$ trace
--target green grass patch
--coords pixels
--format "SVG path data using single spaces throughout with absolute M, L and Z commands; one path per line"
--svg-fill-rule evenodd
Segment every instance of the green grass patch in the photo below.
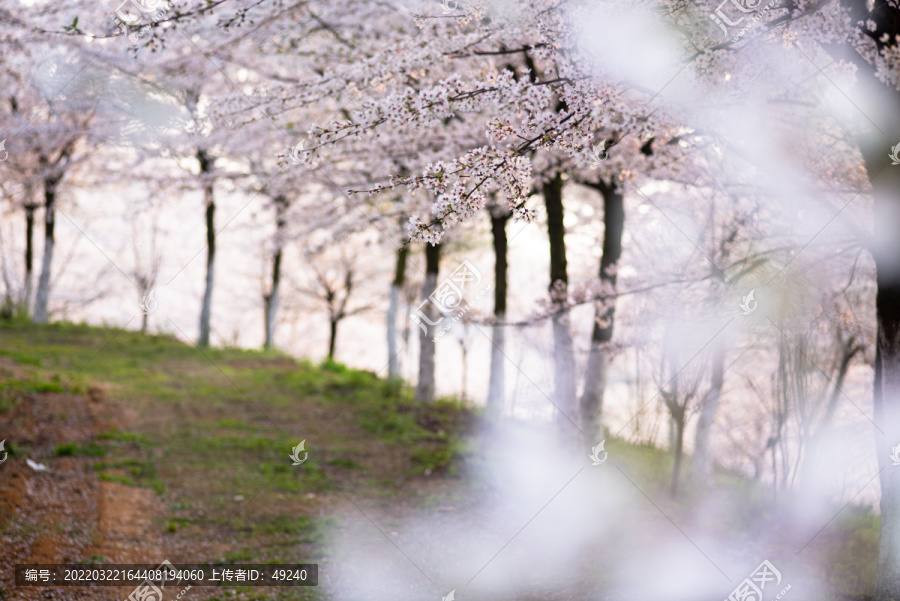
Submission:
M 347 469 L 356 469 L 362 467 L 360 464 L 352 459 L 346 458 L 336 458 L 331 460 L 326 463 L 332 466 L 339 467 Z
M 5 392 L 9 393 L 14 390 L 23 392 L 40 394 L 47 393 L 60 393 L 67 392 L 79 394 L 85 393 L 88 388 L 88 381 L 82 377 L 74 375 L 66 377 L 59 373 L 47 374 L 39 371 L 28 375 L 24 378 L 11 378 L 0 382 L 0 393 Z
M 127 455 L 133 450 L 126 448 L 115 450 L 116 458 L 106 461 L 93 463 L 93 469 L 100 472 L 99 476 L 101 480 L 119 482 L 131 486 L 150 488 L 158 494 L 162 494 L 166 489 L 165 484 L 158 474 L 156 465 L 150 452 L 144 451 L 145 460 Z
M 219 525 L 228 529 L 234 533 L 241 533 L 250 535 L 254 538 L 262 536 L 268 536 L 311 537 L 316 531 L 316 525 L 311 517 L 303 515 L 279 515 L 279 516 L 259 518 L 242 517 L 227 519 L 213 520 Z
M 250 562 L 257 558 L 259 553 L 259 549 L 252 547 L 242 547 L 242 548 L 226 552 L 223 557 L 223 563 L 239 563 Z
M 119 442 L 128 444 L 138 448 L 147 449 L 156 446 L 156 443 L 146 434 L 134 432 L 128 432 L 112 429 L 100 434 L 98 437 L 101 440 Z
M 119 483 L 130 486 L 138 486 L 134 479 L 128 476 L 120 474 L 113 474 L 104 472 L 99 475 L 99 479 L 102 481 Z
M 109 452 L 109 446 L 101 445 L 92 441 L 87 443 L 67 443 L 59 445 L 53 450 L 53 455 L 57 457 L 70 456 L 103 457 Z
M 18 398 L 14 396 L 7 390 L 0 389 L 0 413 L 3 413 L 11 411 L 17 406 L 18 402 Z
M 79 560 L 73 563 L 82 564 L 99 564 L 104 563 L 108 560 L 104 556 L 96 555 L 92 555 L 88 558 Z
M 34 366 L 40 366 L 41 362 L 39 357 L 29 353 L 0 350 L 0 356 L 5 356 L 9 357 L 18 364 Z

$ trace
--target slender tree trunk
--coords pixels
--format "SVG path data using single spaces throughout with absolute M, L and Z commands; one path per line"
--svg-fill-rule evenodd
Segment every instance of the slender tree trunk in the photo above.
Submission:
M 337 330 L 339 319 L 334 317 L 330 318 L 329 342 L 328 359 L 334 361 L 336 342 L 337 334 Z
M 876 348 L 873 375 L 873 418 L 876 424 L 884 423 L 882 387 L 882 363 L 880 346 L 876 342 Z M 880 466 L 885 466 L 884 457 L 888 451 L 889 445 L 887 445 L 883 439 L 876 437 L 876 452 Z
M 143 311 L 142 312 L 141 328 L 140 332 L 143 334 L 146 334 L 148 325 L 148 320 L 149 314 Z
M 282 249 L 284 241 L 284 231 L 286 224 L 284 213 L 286 206 L 286 197 L 280 196 L 275 199 L 276 222 L 275 251 L 273 258 L 271 287 L 269 294 L 264 296 L 265 323 L 265 334 L 264 349 L 270 349 L 274 347 L 274 335 L 279 296 Z
M 264 297 L 265 313 L 265 335 L 264 348 L 269 349 L 273 348 L 275 344 L 274 339 L 276 318 L 279 298 L 280 278 L 282 255 L 282 251 L 279 247 L 275 253 L 273 258 L 272 273 L 272 279 L 270 293 Z
M 492 329 L 492 342 L 488 397 L 486 405 L 486 412 L 488 419 L 495 420 L 502 416 L 505 398 L 505 327 L 503 323 L 506 313 L 508 278 L 508 243 L 506 231 L 506 225 L 511 215 L 510 211 L 497 209 L 491 211 L 492 238 L 495 261 L 494 315 L 496 322 Z
M 26 315 L 31 315 L 32 302 L 33 298 L 33 249 L 34 227 L 34 214 L 36 206 L 30 203 L 25 205 L 26 225 L 25 272 L 25 288 L 24 292 L 23 309 Z
M 462 368 L 461 401 L 465 402 L 467 398 L 468 370 L 468 349 L 465 343 L 461 341 Z
M 862 349 L 855 346 L 855 340 L 850 340 L 847 346 L 842 349 L 842 354 L 826 410 L 818 424 L 809 424 L 807 429 L 812 431 L 808 435 L 808 441 L 805 451 L 802 456 L 802 468 L 794 473 L 799 473 L 800 485 L 805 488 L 809 488 L 818 480 L 817 475 L 829 468 L 813 459 L 822 456 L 823 448 L 832 437 L 833 432 L 831 424 L 835 412 L 841 398 L 841 392 L 853 358 Z M 801 456 L 798 452 L 798 462 Z
M 879 462 L 882 468 L 879 474 L 881 483 L 881 536 L 875 597 L 877 601 L 900 600 L 900 470 L 887 462 L 890 447 L 900 444 L 900 266 L 896 263 L 900 252 L 900 170 L 888 165 L 875 179 L 870 166 L 870 179 L 875 189 L 875 229 L 882 241 L 891 240 L 892 249 L 884 249 L 884 254 L 876 253 L 877 279 L 878 290 L 876 298 L 878 364 L 876 368 L 875 394 L 877 423 L 885 435 L 883 439 L 877 431 Z
M 49 177 L 44 179 L 44 194 L 45 198 L 44 207 L 45 212 L 44 219 L 45 230 L 43 258 L 35 301 L 34 318 L 35 323 L 44 324 L 48 323 L 48 307 L 52 260 L 55 242 L 54 232 L 55 226 L 56 195 L 59 177 Z
M 712 473 L 712 457 L 710 449 L 710 440 L 712 428 L 720 401 L 724 382 L 724 343 L 720 337 L 714 342 L 712 360 L 710 390 L 701 408 L 697 424 L 693 460 L 693 474 L 703 482 L 708 482 Z
M 779 487 L 779 480 L 785 480 L 783 468 L 779 477 L 779 464 L 778 460 L 780 455 L 782 469 L 784 465 L 784 440 L 785 436 L 784 431 L 785 422 L 791 410 L 790 373 L 790 360 L 787 345 L 789 344 L 784 334 L 779 334 L 778 365 L 776 375 L 776 402 L 773 433 L 770 438 L 772 449 L 773 497 L 773 504 L 777 503 Z
M 679 407 L 672 415 L 675 428 L 674 462 L 671 486 L 671 493 L 673 497 L 677 496 L 683 457 L 683 447 L 685 428 L 685 407 Z
M 613 296 L 597 302 L 583 390 L 581 400 L 581 409 L 584 433 L 590 444 L 596 444 L 605 437 L 602 420 L 603 398 L 607 380 L 607 344 L 612 340 L 616 302 L 616 298 Z M 624 198 L 614 182 L 607 184 L 601 180 L 595 187 L 603 195 L 604 209 L 604 230 L 603 251 L 599 269 L 599 277 L 603 294 L 614 294 L 617 280 L 616 270 L 622 251 L 622 236 L 624 228 Z
M 659 392 L 669 413 L 670 421 L 669 441 L 673 454 L 673 467 L 671 485 L 671 492 L 673 499 L 677 494 L 682 462 L 684 433 L 688 402 L 694 393 L 689 384 L 687 388 L 681 387 L 681 372 L 678 361 L 678 352 L 673 342 L 671 329 L 666 334 L 661 363 L 660 376 L 664 380 L 668 377 L 668 382 Z
M 561 431 L 566 432 L 577 420 L 575 400 L 574 367 L 574 354 L 572 336 L 569 328 L 568 309 L 564 308 L 554 314 L 552 322 L 554 346 L 554 403 L 558 410 L 558 424 Z M 565 243 L 564 211 L 562 197 L 563 183 L 561 175 L 557 175 L 544 186 L 543 191 L 547 213 L 548 232 L 550 251 L 550 297 L 565 306 L 567 302 L 567 263 Z
M 425 248 L 426 266 L 426 274 L 422 290 L 422 297 L 424 302 L 421 308 L 429 322 L 419 321 L 419 328 L 420 352 L 418 379 L 416 391 L 416 399 L 421 402 L 430 403 L 434 401 L 435 389 L 435 338 L 435 325 L 438 321 L 438 308 L 429 300 L 429 296 L 435 291 L 438 279 L 441 244 L 435 245 L 426 244 Z
M 395 275 L 390 288 L 390 299 L 387 314 L 387 329 L 389 364 L 389 379 L 395 380 L 400 379 L 400 363 L 397 328 L 397 318 L 403 286 L 405 285 L 405 274 L 410 245 L 405 245 L 397 251 L 395 270 Z
M 198 347 L 208 347 L 210 343 L 210 327 L 212 295 L 214 280 L 215 248 L 216 236 L 214 225 L 215 204 L 212 179 L 204 179 L 204 191 L 206 210 L 207 263 L 206 279 L 201 311 L 198 343 Z M 213 167 L 213 160 L 204 150 L 198 149 L 197 156 L 200 166 L 201 177 L 209 178 Z

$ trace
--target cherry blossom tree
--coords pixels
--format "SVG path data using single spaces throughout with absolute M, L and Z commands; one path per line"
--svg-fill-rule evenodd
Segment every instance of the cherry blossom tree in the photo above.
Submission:
M 194 140 L 169 144 L 196 168 L 207 216 L 207 274 L 199 342 L 208 345 L 215 252 L 215 183 L 228 163 L 242 161 L 229 135 L 270 123 L 277 136 L 254 136 L 252 140 L 297 160 L 287 167 L 327 185 L 334 199 L 361 216 L 354 225 L 336 221 L 327 227 L 351 229 L 408 219 L 407 239 L 426 243 L 426 274 L 421 296 L 426 300 L 436 288 L 442 241 L 490 205 L 500 288 L 506 219 L 532 221 L 543 199 L 550 243 L 549 310 L 556 348 L 554 400 L 563 419 L 578 423 L 570 308 L 581 302 L 595 303 L 579 419 L 589 439 L 603 436 L 603 398 L 618 304 L 623 296 L 628 247 L 624 209 L 630 196 L 652 200 L 644 185 L 680 181 L 718 191 L 710 205 L 731 200 L 720 188 L 752 184 L 764 213 L 795 200 L 840 222 L 871 218 L 847 208 L 858 197 L 874 200 L 874 232 L 866 222 L 854 233 L 871 252 L 876 264 L 874 407 L 879 462 L 887 468 L 888 448 L 900 441 L 900 273 L 897 147 L 900 142 L 900 11 L 894 1 L 731 3 L 624 5 L 555 0 L 525 0 L 511 11 L 502 3 L 456 6 L 448 16 L 437 1 L 415 5 L 347 0 L 331 2 L 181 2 L 149 20 L 100 21 L 86 2 L 28 17 L 17 9 L 3 9 L 3 20 L 17 27 L 39 22 L 43 35 L 90 38 L 108 65 L 125 64 L 100 44 L 130 35 L 133 52 L 150 64 L 138 75 L 171 90 L 190 111 Z M 696 472 L 710 474 L 709 437 L 727 387 L 730 343 L 710 335 L 711 353 L 679 377 L 687 358 L 674 343 L 664 349 L 659 385 L 678 430 L 674 446 L 678 462 L 690 413 L 698 411 Z M 837 300 L 823 292 L 821 309 L 840 326 L 822 341 L 786 328 L 770 348 L 780 348 L 785 374 L 777 392 L 782 403 L 805 376 L 796 351 L 824 347 L 821 356 L 834 355 L 834 383 L 812 408 L 793 404 L 811 444 L 836 398 L 842 377 L 868 344 L 855 323 L 842 322 L 846 301 Z M 726 219 L 710 217 L 717 244 L 692 243 L 710 265 L 681 274 L 706 320 L 753 270 L 758 249 L 744 239 L 732 246 Z M 594 189 L 603 201 L 604 231 L 598 275 L 580 293 L 567 265 L 564 193 L 577 183 Z M 882 521 L 876 600 L 900 599 L 900 475 L 885 468 L 880 472 Z M 53 141 L 39 144 L 54 151 L 31 170 L 42 178 L 46 208 L 53 208 L 61 174 L 79 145 Z M 781 261 L 773 287 L 787 287 L 802 262 L 793 257 L 814 255 L 816 230 L 784 237 L 794 254 L 765 250 Z M 425 327 L 420 352 L 419 398 L 434 398 L 434 353 Z M 385 227 L 397 257 L 393 290 L 403 286 L 407 242 Z M 743 224 L 740 206 L 734 210 L 736 236 L 766 237 Z M 37 297 L 45 321 L 49 269 L 43 270 Z M 738 177 L 710 161 L 712 155 L 746 167 Z M 492 407 L 496 408 L 503 380 L 498 367 L 491 385 Z M 221 65 L 190 51 L 194 45 L 223 57 Z M 495 320 L 505 315 L 505 296 L 495 296 Z M 389 353 L 397 348 L 391 333 L 396 303 L 389 310 Z M 52 257 L 52 209 L 44 229 Z M 242 86 L 231 84 L 240 68 L 250 73 Z M 842 264 L 825 278 L 832 287 L 842 273 Z M 779 428 L 794 416 L 785 411 L 774 419 Z M 792 349 L 789 333 L 810 338 Z M 263 180 L 277 169 L 251 167 Z M 494 340 L 502 352 L 503 329 L 495 329 Z M 267 300 L 278 299 L 275 276 Z M 648 269 L 640 284 L 655 286 Z

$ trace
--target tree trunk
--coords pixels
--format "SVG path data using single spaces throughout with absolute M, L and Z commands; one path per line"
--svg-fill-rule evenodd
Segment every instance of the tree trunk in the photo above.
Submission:
M 881 531 L 874 601 L 895 601 L 900 599 L 900 471 L 887 463 L 887 448 L 900 443 L 900 267 L 897 260 L 900 255 L 900 171 L 888 163 L 888 155 L 891 146 L 900 142 L 900 94 L 894 86 L 879 79 L 875 66 L 863 58 L 855 45 L 823 45 L 835 58 L 855 64 L 857 84 L 853 101 L 862 114 L 871 115 L 878 121 L 874 132 L 863 134 L 857 140 L 873 190 L 875 244 L 871 245 L 876 263 L 877 277 L 876 315 L 877 323 L 876 362 L 873 386 L 873 412 L 879 431 L 875 433 L 881 490 Z M 900 30 L 900 9 L 886 2 L 875 2 L 871 9 L 869 3 L 862 0 L 841 0 L 840 5 L 848 11 L 850 23 L 866 23 L 865 31 L 870 37 L 877 51 L 895 51 Z
M 400 364 L 397 328 L 397 316 L 403 287 L 405 283 L 405 273 L 409 251 L 409 246 L 405 245 L 397 251 L 395 270 L 395 275 L 390 288 L 390 299 L 387 314 L 387 331 L 389 362 L 389 379 L 394 380 L 400 379 Z
M 275 199 L 276 222 L 275 249 L 273 261 L 271 287 L 269 293 L 264 296 L 265 324 L 265 334 L 264 349 L 270 349 L 274 347 L 274 333 L 278 304 L 283 241 L 286 222 L 284 214 L 286 207 L 286 197 L 280 196 Z
M 673 498 L 677 496 L 683 455 L 683 446 L 685 427 L 685 408 L 680 406 L 679 410 L 673 412 L 672 417 L 675 428 L 674 462 L 671 486 L 671 493 Z
M 604 439 L 604 430 L 602 420 L 603 398 L 607 380 L 607 345 L 612 339 L 616 299 L 613 295 L 596 303 L 595 316 L 581 402 L 583 430 L 588 442 L 593 445 Z M 609 185 L 601 180 L 594 187 L 603 195 L 604 209 L 604 230 L 603 251 L 599 269 L 599 276 L 602 292 L 614 294 L 617 280 L 616 269 L 622 250 L 622 237 L 624 226 L 624 198 L 613 180 Z
M 419 307 L 428 321 L 419 321 L 419 332 L 420 348 L 418 380 L 416 391 L 416 399 L 421 402 L 430 403 L 434 401 L 435 389 L 435 330 L 435 325 L 438 321 L 438 308 L 429 300 L 429 296 L 435 291 L 438 277 L 441 245 L 434 245 L 426 244 L 425 250 L 426 264 L 426 274 L 422 290 L 423 304 Z
M 36 206 L 30 203 L 25 206 L 26 223 L 25 274 L 23 308 L 26 316 L 31 314 L 33 295 L 33 249 L 34 227 L 34 214 Z
M 882 275 L 882 271 L 879 267 L 876 304 L 878 321 L 878 349 L 880 353 L 880 388 L 878 397 L 881 417 L 879 425 L 886 435 L 878 456 L 882 469 L 880 475 L 882 492 L 881 501 L 881 538 L 876 589 L 876 600 L 889 600 L 900 599 L 900 471 L 886 463 L 886 448 L 900 443 L 900 284 L 895 274 Z M 893 232 L 900 231 L 898 226 Z
M 265 334 L 264 349 L 270 349 L 274 347 L 274 334 L 276 317 L 279 297 L 280 277 L 282 254 L 282 250 L 278 247 L 273 258 L 272 279 L 270 293 L 264 297 L 265 313 Z
M 682 463 L 683 445 L 687 407 L 696 389 L 696 385 L 692 390 L 690 383 L 686 388 L 681 386 L 681 371 L 678 360 L 678 351 L 674 346 L 670 329 L 666 334 L 663 350 L 660 373 L 662 381 L 668 377 L 668 382 L 659 392 L 669 412 L 670 424 L 669 443 L 673 453 L 673 468 L 671 484 L 671 493 L 673 498 L 677 496 L 678 486 Z
M 900 266 L 896 263 L 900 252 L 900 212 L 900 171 L 888 166 L 876 180 L 870 168 L 870 178 L 875 190 L 875 227 L 877 236 L 881 228 L 881 241 L 891 240 L 891 249 L 882 249 L 883 253 L 876 253 L 877 279 L 878 291 L 876 295 L 878 368 L 876 372 L 876 414 L 881 418 L 876 422 L 885 435 L 879 447 L 878 458 L 881 466 L 880 477 L 882 493 L 881 500 L 881 537 L 875 599 L 879 601 L 900 599 L 900 471 L 887 462 L 889 448 L 900 443 Z
M 855 346 L 855 340 L 850 340 L 842 350 L 841 359 L 831 386 L 830 397 L 824 413 L 818 424 L 805 423 L 808 441 L 804 453 L 798 453 L 798 463 L 802 458 L 802 471 L 798 470 L 800 486 L 814 491 L 813 485 L 819 480 L 818 476 L 830 468 L 814 459 L 823 456 L 823 448 L 832 437 L 833 431 L 831 424 L 834 414 L 841 399 L 841 393 L 853 358 L 862 348 Z
M 712 472 L 712 457 L 710 449 L 710 436 L 720 402 L 724 381 L 724 343 L 719 336 L 714 343 L 712 360 L 710 389 L 700 410 L 696 429 L 693 462 L 693 474 L 703 482 L 709 482 Z
M 59 177 L 49 177 L 44 179 L 44 194 L 45 198 L 44 207 L 45 213 L 44 220 L 45 230 L 43 258 L 36 296 L 33 322 L 45 325 L 48 321 L 48 314 L 49 294 L 52 260 L 55 242 L 54 234 L 55 224 L 55 208 L 57 186 L 59 182 Z
M 877 319 L 876 365 L 873 397 L 875 422 L 884 435 L 876 430 L 876 445 L 880 471 L 881 497 L 880 506 L 881 518 L 879 552 L 874 601 L 900 601 L 900 469 L 891 465 L 888 459 L 890 448 L 900 443 L 900 263 L 900 168 L 891 164 L 887 155 L 891 145 L 900 143 L 900 93 L 891 89 L 889 113 L 879 113 L 879 132 L 860 139 L 859 143 L 874 197 L 874 253 L 877 275 L 876 315 Z M 900 30 L 900 11 L 876 2 L 876 9 L 870 16 L 881 30 L 885 29 L 886 19 L 893 18 L 889 26 Z M 856 75 L 868 79 L 868 90 L 884 95 L 885 87 L 870 72 Z M 891 40 L 899 32 L 895 30 L 890 35 Z
M 337 333 L 337 327 L 339 322 L 339 318 L 332 317 L 330 320 L 329 341 L 328 360 L 333 361 L 334 359 L 336 343 Z
M 462 362 L 462 379 L 460 400 L 464 402 L 467 400 L 468 369 L 468 349 L 465 342 L 461 341 L 460 346 L 461 346 Z
M 557 175 L 542 188 L 546 207 L 550 253 L 550 293 L 553 300 L 560 303 L 561 310 L 555 311 L 552 321 L 554 348 L 554 394 L 553 401 L 558 411 L 558 426 L 562 432 L 567 432 L 573 423 L 577 423 L 575 400 L 574 369 L 574 355 L 572 338 L 569 326 L 567 302 L 567 263 L 565 245 L 564 213 L 562 197 L 563 183 L 561 175 Z
M 200 328 L 198 342 L 198 347 L 208 347 L 210 343 L 210 326 L 211 308 L 214 274 L 215 250 L 215 239 L 216 235 L 214 227 L 215 204 L 213 190 L 213 183 L 211 179 L 205 179 L 203 183 L 206 208 L 206 228 L 207 248 L 206 281 L 200 317 Z M 208 176 L 212 172 L 213 160 L 204 150 L 200 149 L 197 153 L 197 157 L 200 164 L 201 177 Z
M 488 397 L 486 405 L 486 414 L 488 419 L 495 420 L 501 417 L 503 411 L 505 398 L 505 327 L 503 323 L 506 313 L 508 278 L 508 242 L 506 232 L 506 225 L 511 215 L 510 211 L 497 208 L 491 211 L 492 238 L 495 260 L 494 315 L 496 322 L 492 329 L 492 341 Z

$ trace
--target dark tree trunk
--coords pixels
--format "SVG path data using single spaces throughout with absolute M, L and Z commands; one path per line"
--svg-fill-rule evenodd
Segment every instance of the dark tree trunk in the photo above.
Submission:
M 495 206 L 490 212 L 492 231 L 492 240 L 495 259 L 494 315 L 496 322 L 492 329 L 492 343 L 488 397 L 486 405 L 486 412 L 488 419 L 497 419 L 502 415 L 505 397 L 505 328 L 502 324 L 506 315 L 508 276 L 508 243 L 506 231 L 506 225 L 511 215 L 510 211 Z
M 583 430 L 589 444 L 594 445 L 604 438 L 604 430 L 602 420 L 603 398 L 607 380 L 607 344 L 612 340 L 616 302 L 616 296 L 611 296 L 596 303 L 595 316 L 581 402 Z M 604 230 L 603 249 L 599 270 L 599 277 L 604 293 L 609 292 L 614 295 L 617 279 L 616 270 L 622 251 L 622 238 L 624 227 L 624 198 L 614 180 L 609 184 L 601 180 L 592 186 L 602 194 L 604 206 Z
M 34 220 L 35 222 L 34 213 L 37 207 L 29 202 L 25 205 L 26 227 L 25 270 L 25 287 L 23 303 L 23 310 L 26 315 L 31 316 L 33 295 L 33 256 Z
M 212 295 L 214 279 L 215 245 L 216 233 L 214 227 L 215 203 L 213 188 L 213 182 L 210 176 L 212 172 L 214 160 L 203 149 L 198 149 L 197 156 L 200 166 L 201 177 L 203 178 L 204 194 L 206 209 L 206 229 L 207 249 L 206 278 L 200 318 L 200 329 L 198 341 L 198 347 L 208 347 L 210 343 L 210 328 Z
M 900 285 L 895 274 L 882 275 L 884 270 L 879 269 L 876 303 L 878 320 L 879 382 L 878 402 L 881 419 L 878 424 L 886 435 L 880 446 L 879 461 L 883 468 L 880 473 L 882 489 L 881 508 L 882 517 L 878 577 L 876 588 L 876 600 L 900 599 L 900 473 L 886 462 L 886 448 L 900 443 Z M 900 224 L 896 224 L 894 232 L 900 231 Z
M 282 255 L 282 251 L 279 247 L 273 256 L 271 290 L 269 294 L 264 297 L 265 313 L 265 334 L 264 349 L 270 349 L 274 347 L 274 340 L 275 322 L 277 313 Z
M 35 302 L 34 323 L 46 324 L 48 320 L 49 293 L 52 263 L 55 241 L 54 231 L 55 227 L 55 218 L 57 187 L 60 179 L 57 175 L 44 178 L 44 209 L 45 213 L 44 220 L 44 251 L 41 270 Z
M 337 334 L 337 327 L 339 322 L 338 318 L 332 317 L 330 320 L 329 341 L 328 360 L 334 360 Z
M 873 247 L 877 273 L 876 319 L 877 331 L 873 410 L 878 430 L 876 434 L 881 490 L 881 528 L 874 601 L 895 601 L 900 599 L 900 473 L 886 462 L 886 449 L 900 442 L 900 266 L 897 261 L 900 254 L 900 172 L 888 159 L 890 147 L 900 142 L 900 93 L 895 87 L 880 80 L 874 65 L 868 62 L 856 49 L 868 46 L 845 44 L 822 44 L 837 60 L 845 60 L 855 66 L 857 84 L 852 101 L 862 114 L 869 115 L 877 122 L 872 132 L 858 135 L 857 143 L 863 157 L 874 199 L 875 243 Z M 840 0 L 841 7 L 848 11 L 849 22 L 856 24 L 859 31 L 870 38 L 875 50 L 895 51 L 900 30 L 900 9 L 884 0 L 876 0 L 870 12 L 868 2 L 861 0 Z
M 878 124 L 873 132 L 859 135 L 858 142 L 874 197 L 874 229 L 876 241 L 873 246 L 877 273 L 876 317 L 877 327 L 874 411 L 878 428 L 876 432 L 881 490 L 881 520 L 878 564 L 875 591 L 875 601 L 900 601 L 900 471 L 887 462 L 889 449 L 900 442 L 900 263 L 900 169 L 890 164 L 888 156 L 891 146 L 900 143 L 900 92 L 879 80 L 873 67 L 848 46 L 828 49 L 857 66 L 857 87 L 854 101 L 864 113 L 873 115 Z M 900 9 L 882 0 L 877 0 L 871 13 L 863 0 L 842 0 L 841 5 L 849 10 L 851 22 L 872 23 L 874 31 L 861 27 L 879 50 L 895 46 L 900 30 Z
M 542 188 L 546 207 L 550 253 L 550 290 L 551 298 L 560 303 L 560 309 L 554 313 L 553 321 L 554 355 L 554 396 L 553 401 L 558 411 L 558 424 L 562 432 L 570 431 L 573 424 L 577 424 L 574 377 L 574 354 L 568 316 L 567 301 L 568 297 L 567 288 L 568 281 L 565 242 L 564 211 L 562 196 L 563 186 L 562 175 L 557 175 Z
M 438 319 L 438 308 L 429 300 L 429 296 L 435 291 L 438 278 L 441 244 L 434 245 L 426 244 L 425 248 L 426 266 L 426 273 L 422 291 L 423 304 L 419 306 L 422 314 L 419 324 L 420 351 L 418 379 L 416 391 L 416 399 L 421 402 L 430 403 L 434 401 L 435 395 L 435 330 Z
M 396 254 L 395 275 L 391 284 L 389 305 L 387 315 L 387 330 L 389 361 L 389 379 L 395 380 L 400 379 L 400 365 L 397 329 L 397 317 L 403 288 L 405 284 L 405 274 L 409 250 L 408 244 L 398 249 Z
M 287 202 L 284 196 L 274 198 L 276 218 L 275 251 L 273 257 L 271 287 L 269 293 L 264 296 L 265 324 L 265 334 L 264 349 L 270 349 L 274 347 L 274 335 L 279 296 L 281 266 L 284 231 L 286 224 L 285 213 Z

